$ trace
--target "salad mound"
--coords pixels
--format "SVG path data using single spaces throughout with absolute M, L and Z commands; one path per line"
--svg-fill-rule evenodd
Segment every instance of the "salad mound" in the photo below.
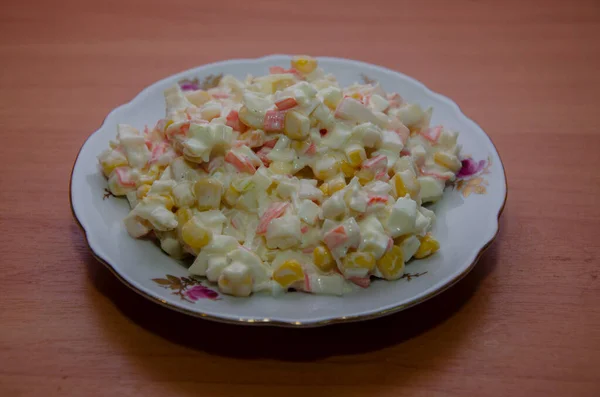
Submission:
M 367 287 L 373 277 L 392 280 L 402 277 L 408 260 L 426 258 L 441 247 L 431 233 L 436 214 L 422 205 L 442 199 L 445 183 L 454 180 L 461 167 L 456 133 L 441 126 L 430 126 L 431 109 L 425 111 L 417 104 L 408 103 L 397 93 L 388 93 L 378 83 L 356 84 L 343 88 L 309 56 L 293 57 L 289 69 L 274 65 L 264 77 L 247 76 L 243 81 L 229 75 L 213 77 L 209 88 L 189 79 L 165 90 L 166 116 L 142 132 L 127 124 L 118 124 L 116 139 L 98 158 L 111 194 L 127 197 L 132 209 L 123 222 L 131 237 L 156 236 L 162 249 L 173 258 L 196 257 L 188 271 L 214 282 L 223 293 L 244 297 L 261 290 L 276 295 L 290 290 L 340 295 L 356 286 Z

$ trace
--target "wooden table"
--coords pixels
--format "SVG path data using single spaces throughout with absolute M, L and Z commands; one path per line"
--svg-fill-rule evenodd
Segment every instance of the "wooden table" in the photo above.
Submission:
M 596 1 L 367 1 L 152 1 L 20 1 L 0 4 L 0 124 L 1 128 L 0 251 L 0 396 L 166 396 L 203 394 L 214 396 L 279 395 L 410 396 L 600 396 L 600 241 L 599 179 L 600 3 Z M 92 257 L 71 214 L 68 199 L 69 174 L 79 147 L 112 108 L 127 101 L 147 85 L 163 77 L 200 64 L 235 57 L 253 57 L 271 53 L 306 53 L 355 58 L 403 71 L 453 99 L 490 134 L 502 156 L 509 179 L 509 197 L 498 238 L 471 274 L 450 290 L 423 304 L 394 316 L 363 323 L 304 330 L 237 327 L 208 322 L 172 312 L 142 298 L 124 286 Z

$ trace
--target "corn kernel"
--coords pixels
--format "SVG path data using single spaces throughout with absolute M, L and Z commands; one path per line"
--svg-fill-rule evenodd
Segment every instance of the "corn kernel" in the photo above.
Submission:
M 293 149 L 299 154 L 303 154 L 309 147 L 311 143 L 309 140 L 301 140 L 303 141 L 293 140 L 290 145 L 292 149 Z
M 359 101 L 362 101 L 363 99 L 363 95 L 358 92 L 355 92 L 349 95 L 350 97 Z
M 193 212 L 188 208 L 181 208 L 177 210 L 175 214 L 177 218 L 179 224 L 182 226 L 188 222 L 192 217 L 193 216 Z
M 401 277 L 404 272 L 405 265 L 402 250 L 399 246 L 395 245 L 377 261 L 377 268 L 386 280 L 393 280 Z
M 342 172 L 346 178 L 352 178 L 354 175 L 356 171 L 355 167 L 353 167 L 350 163 L 345 160 L 342 160 L 340 166 Z
M 367 273 L 373 270 L 375 266 L 375 258 L 373 254 L 369 252 L 359 251 L 347 253 L 342 262 L 344 270 L 352 270 L 363 269 L 367 270 Z
M 171 196 L 167 194 L 161 195 L 153 194 L 149 194 L 151 195 L 146 195 L 143 199 L 145 203 L 150 204 L 159 204 L 163 206 L 168 210 L 172 210 L 173 206 L 174 206 L 174 202 Z
M 226 191 L 223 197 L 223 199 L 228 206 L 234 207 L 236 204 L 240 196 L 240 193 L 236 191 L 233 187 L 230 186 Z
M 428 233 L 422 237 L 418 236 L 419 241 L 420 239 L 421 244 L 418 249 L 414 256 L 415 258 L 420 259 L 424 258 L 431 255 L 439 250 L 440 246 L 439 242 Z
M 230 186 L 232 189 L 239 193 L 244 193 L 250 190 L 254 185 L 254 184 L 251 177 L 241 177 L 239 178 L 234 178 L 231 183 Z
M 397 174 L 394 175 L 392 179 L 395 186 L 396 197 L 401 198 L 399 197 L 404 197 L 405 195 L 409 193 L 405 185 L 401 175 L 397 173 Z
M 328 183 L 322 183 L 319 187 L 319 188 L 323 193 L 326 196 L 330 195 L 329 194 L 329 187 Z
M 312 170 L 310 167 L 306 166 L 294 174 L 297 177 L 301 179 L 314 179 L 314 175 Z
M 138 199 L 141 199 L 145 197 L 149 191 L 151 187 L 151 185 L 149 185 L 145 184 L 138 187 L 137 191 L 137 195 Z
M 328 182 L 328 191 L 329 195 L 331 195 L 338 191 L 339 191 L 346 187 L 346 183 L 344 178 L 340 175 L 336 177 Z
M 311 57 L 307 56 L 294 56 L 291 62 L 291 66 L 303 74 L 309 74 L 317 68 L 317 60 Z
M 183 240 L 182 239 L 181 231 L 182 231 L 184 225 L 192 218 L 193 214 L 193 212 L 188 208 L 180 208 L 175 213 L 178 223 L 177 231 L 179 239 Z
M 195 90 L 197 91 L 187 92 L 185 96 L 192 104 L 199 107 L 203 105 L 205 103 L 211 100 L 211 96 L 207 91 L 201 90 Z M 172 123 L 172 121 L 169 122 Z
M 197 206 L 200 211 L 214 209 L 218 209 L 223 193 L 223 186 L 219 180 L 212 178 L 202 178 L 197 181 L 194 186 L 194 193 L 197 200 Z
M 172 210 L 174 206 L 174 200 L 171 195 L 167 194 L 160 195 L 163 200 L 164 200 L 164 205 L 168 210 Z
M 268 196 L 269 195 L 275 194 L 275 193 L 277 189 L 278 185 L 277 181 L 275 181 L 267 188 L 266 192 Z
M 211 241 L 213 236 L 211 230 L 204 226 L 200 224 L 197 220 L 192 218 L 183 226 L 181 231 L 182 239 L 186 244 L 195 249 L 199 249 L 207 245 Z
M 308 135 L 310 131 L 310 122 L 309 118 L 302 114 L 294 110 L 290 110 L 285 114 L 284 127 L 284 131 L 285 135 L 291 139 L 297 140 L 301 140 L 305 139 Z
M 400 246 L 407 238 L 411 236 L 411 234 L 407 234 L 396 237 L 392 240 L 394 240 L 394 244 Z
M 322 99 L 324 104 L 331 110 L 335 110 L 341 101 L 342 99 L 342 93 L 338 88 L 333 86 L 329 86 L 321 91 Z
M 434 155 L 434 160 L 437 164 L 447 168 L 453 172 L 458 172 L 462 165 L 460 161 L 457 157 L 444 152 L 436 152 Z
M 274 173 L 280 175 L 287 175 L 292 173 L 293 169 L 293 164 L 290 162 L 276 161 L 274 161 L 270 164 L 269 169 Z
M 352 166 L 357 167 L 361 165 L 366 158 L 366 153 L 364 148 L 357 144 L 352 144 L 347 147 L 345 151 L 349 162 Z
M 143 173 L 140 177 L 140 183 L 145 184 L 151 184 L 158 179 L 161 175 L 163 170 L 159 165 L 155 164 L 151 166 L 150 166 L 149 170 L 144 174 Z
M 355 172 L 355 175 L 358 179 L 359 183 L 363 186 L 370 182 L 374 179 L 374 177 L 373 173 L 367 170 L 362 169 Z
M 112 173 L 114 169 L 123 166 L 127 166 L 128 164 L 127 160 L 123 158 L 118 158 L 113 161 L 102 161 L 101 164 L 104 175 L 108 177 Z
M 321 271 L 325 272 L 329 272 L 333 270 L 335 265 L 335 261 L 328 248 L 324 245 L 320 245 L 314 248 L 313 255 L 313 259 L 314 263 Z
M 313 169 L 316 178 L 320 180 L 327 180 L 337 175 L 340 171 L 341 165 L 341 161 L 337 159 L 333 156 L 329 154 L 326 154 L 315 162 Z
M 287 288 L 297 281 L 302 281 L 304 278 L 304 273 L 300 263 L 295 260 L 287 260 L 280 265 L 273 273 L 273 280 L 274 280 L 283 287 Z
M 396 198 L 404 197 L 408 193 L 414 201 L 418 197 L 420 190 L 420 184 L 414 175 L 411 175 L 408 183 L 405 182 L 401 173 L 396 173 L 392 178 L 393 185 L 395 186 L 395 190 Z
M 273 82 L 272 85 L 271 89 L 273 94 L 278 91 L 284 90 L 294 84 L 294 80 L 292 79 L 280 79 L 278 80 Z

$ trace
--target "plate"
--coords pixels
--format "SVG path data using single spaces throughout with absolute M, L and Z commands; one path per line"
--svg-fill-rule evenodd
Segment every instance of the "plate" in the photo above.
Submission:
M 130 102 L 115 109 L 108 115 L 100 128 L 89 137 L 80 150 L 72 170 L 70 192 L 72 212 L 82 229 L 93 254 L 130 288 L 157 303 L 190 315 L 229 323 L 262 324 L 297 327 L 306 327 L 370 319 L 397 312 L 429 299 L 453 285 L 468 273 L 497 234 L 499 217 L 506 201 L 506 180 L 501 160 L 491 140 L 477 124 L 465 116 L 453 101 L 428 89 L 421 83 L 403 74 L 363 62 L 319 56 L 319 64 L 328 72 L 334 73 L 342 86 L 366 79 L 378 81 L 385 90 L 400 93 L 407 101 L 434 108 L 432 124 L 441 124 L 460 131 L 459 142 L 463 146 L 462 153 L 470 157 L 466 174 L 453 185 L 446 188 L 443 199 L 433 207 L 438 219 L 432 232 L 441 243 L 441 250 L 429 258 L 408 263 L 405 278 L 395 281 L 376 280 L 369 288 L 354 291 L 342 297 L 292 293 L 276 298 L 266 295 L 256 294 L 249 298 L 238 298 L 219 294 L 217 289 L 202 279 L 190 277 L 185 266 L 165 254 L 152 242 L 130 238 L 121 222 L 129 210 L 127 200 L 106 195 L 106 181 L 99 170 L 96 157 L 115 136 L 117 123 L 129 123 L 141 129 L 147 124 L 151 126 L 164 116 L 164 89 L 185 78 L 203 79 L 223 73 L 242 78 L 247 74 L 266 75 L 270 66 L 288 67 L 291 56 L 274 55 L 257 59 L 237 59 L 201 66 L 166 78 L 147 87 Z

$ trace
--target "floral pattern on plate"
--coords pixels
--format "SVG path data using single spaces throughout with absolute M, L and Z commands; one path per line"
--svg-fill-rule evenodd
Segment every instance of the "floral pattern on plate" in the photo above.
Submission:
M 488 156 L 487 160 L 474 161 L 471 157 L 467 157 L 462 160 L 462 167 L 457 175 L 457 179 L 453 184 L 455 190 L 462 192 L 463 197 L 466 198 L 473 193 L 478 194 L 487 194 L 488 181 L 482 176 L 490 173 L 490 168 L 492 164 L 491 156 Z
M 165 278 L 156 278 L 151 280 L 164 288 L 172 290 L 172 294 L 177 295 L 183 300 L 192 303 L 200 299 L 205 299 L 216 300 L 221 298 L 218 293 L 202 284 L 202 280 L 194 276 L 186 277 L 178 277 L 167 274 Z

